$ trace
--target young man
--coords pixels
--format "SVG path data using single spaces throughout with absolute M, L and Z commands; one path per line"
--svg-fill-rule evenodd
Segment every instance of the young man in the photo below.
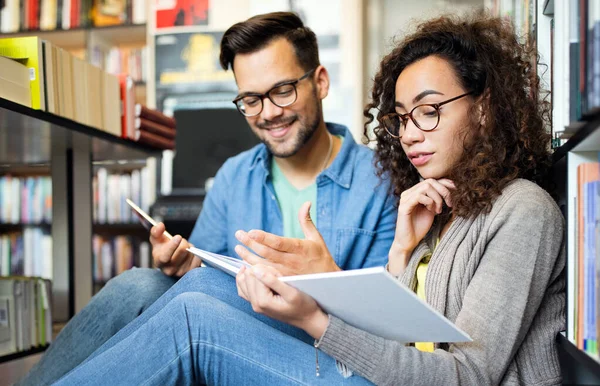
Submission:
M 380 181 L 375 174 L 371 150 L 356 144 L 348 130 L 339 125 L 325 123 L 322 112 L 322 99 L 327 96 L 329 85 L 327 70 L 319 64 L 316 36 L 296 15 L 289 13 L 273 13 L 257 16 L 233 26 L 223 35 L 220 60 L 223 68 L 232 68 L 240 92 L 233 102 L 263 143 L 227 161 L 217 174 L 214 185 L 205 198 L 203 208 L 189 241 L 177 236 L 170 240 L 163 236 L 164 227 L 161 223 L 150 231 L 154 261 L 161 270 L 133 269 L 111 280 L 64 329 L 39 363 L 21 383 L 38 385 L 51 383 L 86 359 L 112 337 L 95 355 L 128 334 L 131 326 L 154 315 L 169 298 L 186 291 L 203 292 L 252 314 L 250 305 L 236 294 L 235 280 L 214 269 L 196 269 L 201 261 L 185 250 L 191 245 L 217 253 L 236 256 L 236 246 L 243 242 L 260 254 L 261 245 L 268 243 L 259 232 L 244 232 L 255 229 L 289 237 L 274 253 L 271 247 L 262 257 L 287 274 L 310 273 L 384 265 L 394 235 L 396 216 L 396 202 L 389 193 L 389 185 Z M 278 327 L 291 335 L 299 334 L 284 324 Z M 143 312 L 142 317 L 123 328 Z

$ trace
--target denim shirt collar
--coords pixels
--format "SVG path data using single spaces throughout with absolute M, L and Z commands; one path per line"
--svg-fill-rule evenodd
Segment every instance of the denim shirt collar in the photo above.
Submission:
M 326 122 L 326 127 L 330 133 L 337 136 L 341 135 L 344 139 L 342 146 L 339 152 L 331 165 L 320 174 L 317 181 L 321 178 L 321 175 L 329 177 L 334 182 L 344 188 L 349 189 L 352 181 L 354 161 L 356 154 L 354 150 L 358 147 L 351 133 L 346 126 L 339 124 Z M 265 181 L 270 174 L 270 163 L 272 155 L 263 143 L 260 150 L 256 153 L 255 157 L 250 166 L 250 171 L 259 165 L 265 170 Z

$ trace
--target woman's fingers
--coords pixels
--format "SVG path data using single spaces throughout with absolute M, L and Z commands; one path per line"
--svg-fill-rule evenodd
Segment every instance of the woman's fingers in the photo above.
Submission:
M 236 276 L 236 283 L 238 290 L 238 295 L 248 301 L 250 301 L 250 300 L 247 289 L 246 281 L 246 277 L 247 271 L 246 269 L 243 265 L 239 272 Z
M 451 197 L 451 190 L 456 188 L 451 180 L 445 179 L 436 180 L 434 179 L 428 179 L 421 182 L 405 192 L 401 196 L 401 208 L 403 205 L 406 213 L 411 213 L 415 206 L 420 204 L 426 206 L 427 209 L 433 213 L 438 214 L 442 212 L 444 201 L 450 207 L 452 206 Z M 422 198 L 427 196 L 429 199 Z
M 399 210 L 404 212 L 404 214 L 411 214 L 417 205 L 424 205 L 430 212 L 440 214 L 443 207 L 443 198 L 438 191 L 428 184 L 421 184 L 417 189 L 402 197 Z
M 452 181 L 445 179 L 436 180 L 434 179 L 429 180 L 430 186 L 438 192 L 449 207 L 452 207 L 451 198 L 451 189 L 456 189 Z

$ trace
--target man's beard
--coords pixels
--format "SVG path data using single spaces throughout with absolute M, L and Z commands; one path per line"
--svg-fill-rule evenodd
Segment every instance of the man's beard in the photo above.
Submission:
M 276 157 L 281 158 L 285 158 L 293 156 L 299 152 L 310 140 L 318 128 L 320 121 L 320 117 L 322 116 L 320 103 L 316 102 L 316 109 L 312 120 L 308 122 L 303 120 L 300 120 L 297 115 L 281 119 L 267 123 L 260 123 L 256 126 L 261 130 L 267 130 L 271 127 L 275 127 L 283 125 L 292 124 L 298 122 L 300 126 L 294 138 L 287 141 L 292 143 L 291 148 L 284 150 L 277 150 L 277 143 L 271 143 L 267 138 L 259 137 L 261 141 L 265 144 L 270 152 Z

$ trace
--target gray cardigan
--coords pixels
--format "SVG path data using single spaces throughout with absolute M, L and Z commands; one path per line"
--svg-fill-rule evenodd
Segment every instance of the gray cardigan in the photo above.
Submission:
M 495 201 L 490 213 L 469 219 L 459 218 L 455 220 L 433 253 L 427 271 L 425 290 L 428 303 L 471 336 L 474 342 L 454 344 L 437 344 L 434 353 L 420 352 L 416 348 L 381 338 L 357 329 L 332 316 L 327 329 L 319 342 L 319 348 L 367 379 L 378 385 L 557 385 L 562 381 L 555 342 L 557 333 L 565 329 L 565 283 L 564 220 L 556 204 L 548 194 L 532 182 L 520 179 L 509 184 Z M 433 234 L 417 246 L 405 271 L 399 280 L 410 288 L 415 289 L 415 274 L 419 259 L 429 248 Z

